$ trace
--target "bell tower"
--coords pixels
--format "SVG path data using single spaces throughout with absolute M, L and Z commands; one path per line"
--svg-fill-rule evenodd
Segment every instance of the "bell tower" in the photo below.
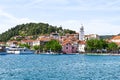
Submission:
M 79 40 L 83 41 L 84 39 L 84 27 L 82 23 L 81 26 L 79 33 Z

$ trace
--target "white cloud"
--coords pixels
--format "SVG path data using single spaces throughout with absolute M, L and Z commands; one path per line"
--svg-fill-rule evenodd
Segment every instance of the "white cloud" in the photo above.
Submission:
M 63 20 L 61 21 L 49 22 L 50 24 L 58 26 L 61 26 L 65 29 L 69 29 L 74 30 L 78 32 L 79 32 L 79 30 L 81 26 L 81 24 L 85 25 L 83 24 L 86 23 L 80 20 Z
M 29 4 L 25 4 L 25 6 L 30 7 L 30 6 L 34 6 L 39 3 L 43 1 L 44 0 L 33 0 L 30 2 L 27 3 Z
M 9 19 L 15 20 L 17 19 L 13 16 L 1 10 L 0 11 L 0 16 L 3 16 L 8 18 Z
M 110 21 L 102 20 L 91 20 L 91 22 L 90 20 L 86 26 L 87 27 L 86 32 L 90 34 L 91 33 L 93 33 L 101 35 L 110 34 L 110 35 L 114 34 L 118 34 L 119 32 L 119 28 L 118 30 L 119 26 L 120 25 L 115 25 L 109 22 Z
M 8 8 L 12 6 L 14 8 L 19 8 L 17 7 L 22 8 L 33 8 L 48 9 L 59 9 L 63 10 L 61 9 L 66 10 L 120 10 L 120 6 L 119 3 L 120 5 L 120 0 L 18 0 L 16 1 L 9 1 L 10 3 L 8 6 Z M 6 0 L 5 2 L 7 2 Z
M 35 20 L 38 20 L 44 22 L 44 21 L 49 23 L 50 24 L 59 26 L 61 25 L 65 28 L 67 28 L 75 30 L 78 32 L 81 25 L 82 23 L 85 27 L 85 32 L 86 34 L 90 33 L 105 34 L 115 34 L 119 33 L 119 25 L 118 24 L 120 20 L 119 11 L 120 13 L 120 0 L 27 0 L 21 1 L 23 0 L 18 0 L 16 1 L 8 1 L 12 3 L 14 3 L 13 4 L 9 4 L 3 3 L 6 5 L 2 5 L 3 9 L 6 8 L 4 9 L 8 12 L 3 11 L 0 5 L 0 28 L 1 26 L 0 32 L 6 31 L 8 29 L 15 26 L 15 25 L 24 23 L 33 22 L 39 22 Z M 25 14 L 21 13 L 23 12 L 27 13 Z M 24 16 L 29 16 L 27 17 L 22 17 Z M 4 1 L 7 2 L 7 1 L 8 0 Z M 20 4 L 17 3 L 21 2 L 20 3 Z M 1 2 L 0 4 L 2 4 Z M 3 7 L 4 6 L 6 7 Z M 13 14 L 10 14 L 11 13 Z M 16 15 L 18 16 L 15 16 Z
M 4 32 L 5 31 L 6 31 L 12 27 L 17 26 L 15 25 L 26 23 L 32 22 L 36 22 L 38 21 L 31 20 L 27 18 L 18 18 L 12 15 L 1 10 L 0 11 L 0 17 L 2 17 L 2 19 L 0 19 L 1 23 L 0 24 L 1 29 L 0 27 L 0 33 Z
M 57 25 L 58 26 L 62 25 L 63 28 L 67 29 L 71 29 L 76 31 L 79 32 L 81 25 L 82 23 L 83 25 L 85 30 L 85 34 L 91 34 L 106 35 L 111 35 L 120 33 L 119 28 L 120 26 L 119 25 L 115 25 L 111 23 L 109 23 L 109 21 L 104 20 L 100 19 L 102 20 L 96 20 L 98 19 L 94 20 L 96 19 L 92 20 L 88 20 L 86 21 L 78 20 L 72 20 L 60 21 L 56 22 L 58 21 L 54 22 L 48 22 L 51 23 L 53 25 Z
M 33 1 L 27 4 L 25 4 L 26 7 L 33 8 L 47 9 L 50 10 L 48 9 L 53 10 L 57 9 L 62 10 L 68 10 L 72 11 L 75 10 L 79 10 L 86 11 L 95 10 L 99 11 L 100 10 L 104 11 L 108 10 L 106 11 L 115 10 L 120 10 L 120 4 L 119 6 L 120 2 L 119 0 L 113 0 L 115 1 L 111 0 L 107 1 L 109 0 L 46 0 L 48 1 L 44 0 L 33 0 Z

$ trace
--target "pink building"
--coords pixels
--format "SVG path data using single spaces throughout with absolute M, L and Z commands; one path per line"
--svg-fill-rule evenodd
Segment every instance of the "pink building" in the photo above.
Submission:
M 63 53 L 67 54 L 76 53 L 78 49 L 77 48 L 78 45 L 76 43 L 72 42 L 66 42 L 62 44 L 62 49 Z

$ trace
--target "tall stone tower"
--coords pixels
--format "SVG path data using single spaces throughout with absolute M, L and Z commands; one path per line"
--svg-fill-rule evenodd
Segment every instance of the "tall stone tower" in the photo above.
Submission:
M 84 28 L 82 24 L 81 23 L 81 27 L 79 33 L 79 40 L 83 41 L 84 39 Z

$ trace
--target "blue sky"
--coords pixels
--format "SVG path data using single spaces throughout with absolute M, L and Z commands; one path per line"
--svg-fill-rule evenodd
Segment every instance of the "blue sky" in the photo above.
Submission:
M 19 24 L 33 22 L 39 22 L 48 23 L 55 26 L 61 26 L 66 29 L 70 29 L 74 30 L 78 32 L 80 27 L 81 27 L 81 24 L 83 24 L 85 29 L 85 34 L 92 34 L 107 35 L 112 34 L 116 35 L 116 34 L 120 33 L 120 0 L 1 0 L 0 3 L 0 33 L 1 33 Z

